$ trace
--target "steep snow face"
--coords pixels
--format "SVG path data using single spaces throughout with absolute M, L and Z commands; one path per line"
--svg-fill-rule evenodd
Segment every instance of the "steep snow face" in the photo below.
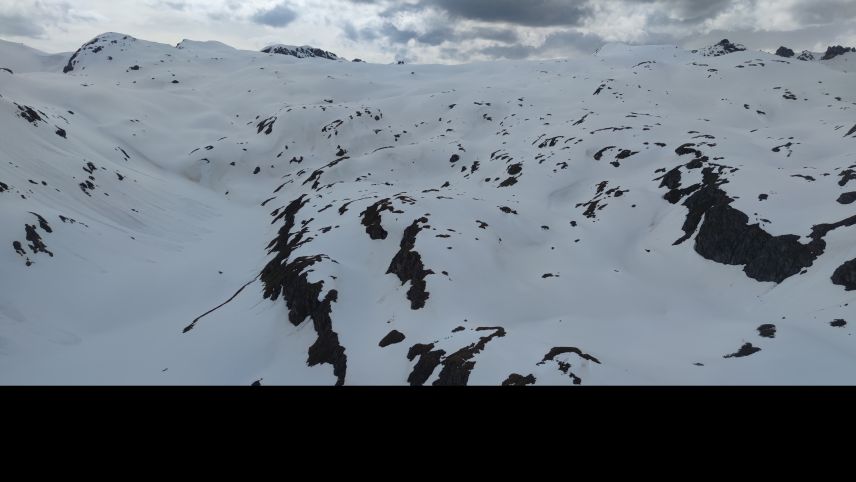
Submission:
M 853 201 L 856 197 L 856 130 L 853 74 L 760 52 L 740 51 L 709 57 L 666 46 L 638 47 L 610 45 L 588 59 L 447 66 L 395 65 L 318 61 L 181 42 L 182 49 L 107 33 L 76 52 L 67 72 L 0 73 L 0 266 L 0 383 L 284 384 L 662 384 L 855 383 L 856 339 L 851 335 L 856 272 Z
M 298 58 L 319 58 L 331 60 L 338 60 L 340 59 L 336 54 L 320 49 L 309 46 L 294 46 L 277 44 L 263 48 L 261 52 L 268 53 L 286 55 Z

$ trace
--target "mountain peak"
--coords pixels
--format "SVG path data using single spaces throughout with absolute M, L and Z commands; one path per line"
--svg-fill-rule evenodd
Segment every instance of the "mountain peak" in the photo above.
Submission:
M 842 47 L 840 44 L 835 46 L 829 46 L 824 54 L 821 58 L 821 60 L 829 60 L 843 54 L 850 52 L 856 52 L 856 48 L 850 47 Z
M 792 49 L 782 46 L 781 46 L 776 50 L 775 55 L 787 58 L 792 58 L 795 54 L 795 53 Z
M 107 32 L 97 36 L 79 48 L 71 57 L 66 65 L 63 69 L 63 73 L 68 73 L 74 70 L 78 64 L 81 56 L 86 53 L 98 54 L 106 47 L 110 45 L 119 45 L 126 46 L 137 41 L 137 39 L 129 35 L 113 32 Z
M 331 60 L 340 60 L 340 57 L 331 52 L 327 51 L 307 45 L 297 46 L 277 44 L 267 46 L 260 51 L 264 53 L 286 55 L 298 58 L 321 58 Z
M 747 49 L 741 44 L 733 43 L 727 39 L 723 39 L 715 44 L 701 49 L 693 50 L 692 53 L 699 53 L 704 56 L 719 56 L 741 51 L 745 51 Z

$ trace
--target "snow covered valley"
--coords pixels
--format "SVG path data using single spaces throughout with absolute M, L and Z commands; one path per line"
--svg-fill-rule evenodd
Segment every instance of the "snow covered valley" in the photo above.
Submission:
M 473 385 L 674 384 L 855 384 L 856 278 L 856 93 L 856 51 L 812 62 L 716 45 L 693 53 L 669 46 L 606 45 L 590 58 L 446 65 L 379 65 L 311 55 L 312 48 L 279 46 L 268 53 L 236 50 L 216 42 L 185 41 L 174 47 L 112 33 L 99 36 L 71 55 L 50 55 L 0 40 L 0 384 L 349 384 Z

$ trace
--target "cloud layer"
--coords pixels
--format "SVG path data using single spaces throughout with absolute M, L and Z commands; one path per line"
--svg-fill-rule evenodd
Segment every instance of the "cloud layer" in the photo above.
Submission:
M 422 62 L 454 63 L 477 60 L 564 57 L 588 54 L 606 42 L 671 43 L 694 48 L 726 36 L 751 48 L 774 49 L 781 44 L 792 48 L 818 50 L 829 44 L 856 44 L 856 0 L 127 0 L 0 0 L 0 38 L 21 42 L 50 51 L 69 51 L 103 31 L 119 31 L 145 39 L 173 43 L 185 38 L 219 40 L 239 48 L 257 49 L 272 42 L 310 44 L 348 56 L 383 62 L 399 58 Z

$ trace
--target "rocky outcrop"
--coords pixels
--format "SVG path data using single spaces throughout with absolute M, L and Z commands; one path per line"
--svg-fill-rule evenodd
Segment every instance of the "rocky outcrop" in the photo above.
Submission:
M 789 58 L 790 58 L 794 57 L 795 53 L 793 50 L 783 46 L 781 46 L 776 50 L 775 55 L 782 57 Z
M 724 39 L 713 45 L 700 49 L 691 51 L 694 53 L 699 53 L 704 56 L 719 56 L 741 51 L 745 51 L 747 49 L 741 44 L 736 44 L 731 42 L 727 39 Z
M 829 46 L 824 54 L 821 58 L 821 60 L 829 60 L 846 53 L 851 52 L 856 52 L 856 48 L 850 47 L 844 47 L 839 45 L 837 46 Z
M 277 44 L 265 47 L 260 51 L 264 53 L 286 55 L 298 58 L 320 58 L 330 60 L 341 60 L 335 53 L 309 46 L 293 46 Z
M 807 61 L 811 61 L 815 60 L 814 54 L 812 52 L 805 50 L 803 50 L 796 58 L 798 59 L 796 60 Z

